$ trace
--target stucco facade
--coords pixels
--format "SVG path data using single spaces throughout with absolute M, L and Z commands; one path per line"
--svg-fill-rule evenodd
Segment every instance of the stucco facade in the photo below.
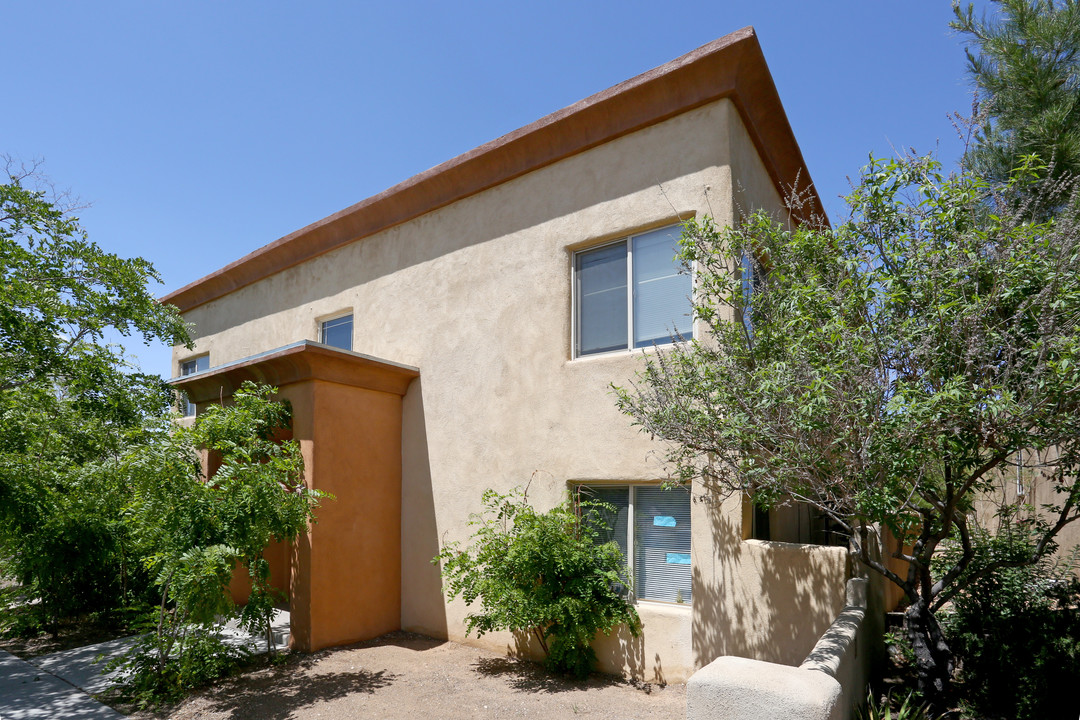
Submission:
M 529 498 L 542 507 L 558 503 L 573 484 L 654 483 L 666 477 L 654 444 L 618 412 L 608 387 L 631 380 L 648 350 L 573 357 L 573 253 L 609 240 L 707 215 L 726 225 L 753 207 L 785 214 L 781 195 L 792 182 L 809 180 L 751 29 L 744 30 L 522 129 L 280 240 L 168 296 L 194 327 L 195 351 L 177 347 L 173 363 L 208 352 L 212 370 L 182 382 L 199 402 L 222 396 L 214 383 L 238 366 L 262 367 L 254 357 L 304 340 L 317 341 L 320 319 L 351 311 L 355 351 L 413 370 L 395 411 L 389 394 L 372 402 L 363 389 L 320 376 L 305 389 L 284 391 L 308 415 L 324 434 L 323 448 L 305 449 L 310 483 L 333 487 L 340 499 L 325 506 L 316 532 L 345 566 L 394 557 L 396 569 L 376 571 L 393 606 L 401 629 L 525 653 L 509 633 L 465 638 L 463 602 L 446 603 L 433 559 L 443 542 L 468 538 L 467 521 L 487 487 L 503 492 L 529 484 Z M 742 498 L 716 499 L 693 487 L 691 509 L 693 595 L 690 604 L 638 602 L 645 633 L 636 641 L 624 633 L 596 641 L 602 668 L 651 680 L 679 681 L 720 655 L 738 655 L 797 665 L 843 605 L 848 561 L 844 550 L 748 540 Z M 370 439 L 377 430 L 381 464 L 399 461 L 396 503 L 383 496 L 374 512 L 367 501 L 391 485 L 369 492 L 368 455 L 324 449 Z M 333 532 L 334 527 L 356 528 L 368 520 L 393 537 L 396 550 Z M 291 591 L 316 613 L 328 612 L 317 584 L 295 585 Z M 389 630 L 381 625 L 306 644 L 315 647 Z M 393 432 L 371 421 L 372 416 L 401 419 Z M 334 461 L 318 464 L 318 452 L 334 454 Z

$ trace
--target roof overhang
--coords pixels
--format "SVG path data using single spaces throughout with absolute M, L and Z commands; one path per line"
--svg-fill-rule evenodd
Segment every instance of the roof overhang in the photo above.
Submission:
M 305 340 L 271 351 L 239 360 L 198 373 L 169 380 L 170 384 L 185 391 L 191 401 L 199 403 L 229 398 L 246 380 L 280 387 L 307 380 L 320 380 L 400 395 L 404 395 L 410 382 L 420 374 L 417 368 L 383 360 L 362 354 L 343 350 Z
M 795 189 L 810 192 L 809 202 L 795 212 L 797 221 L 825 215 L 780 100 L 753 28 L 748 27 L 712 42 L 677 59 L 592 96 L 417 175 L 385 191 L 279 239 L 206 276 L 161 298 L 185 312 L 298 264 L 563 159 L 722 98 L 732 100 L 780 196 L 787 197 Z

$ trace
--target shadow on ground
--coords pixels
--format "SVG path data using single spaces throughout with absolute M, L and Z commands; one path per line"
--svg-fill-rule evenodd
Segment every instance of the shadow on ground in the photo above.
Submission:
M 490 677 L 506 677 L 508 685 L 514 689 L 529 692 L 555 693 L 587 690 L 626 684 L 622 679 L 593 672 L 586 680 L 575 680 L 551 674 L 535 661 L 509 658 L 480 658 L 473 666 L 479 674 Z
M 394 646 L 416 651 L 430 650 L 446 644 L 449 641 L 436 639 L 427 636 L 405 631 L 395 631 L 371 640 L 344 648 L 360 648 L 382 646 Z
M 211 708 L 219 712 L 227 712 L 234 718 L 258 717 L 267 720 L 289 720 L 297 710 L 322 702 L 331 701 L 359 693 L 371 694 L 392 684 L 396 676 L 383 670 L 374 672 L 361 669 L 347 672 L 337 672 L 299 676 L 296 670 L 309 663 L 300 663 L 276 669 L 272 674 L 243 679 L 225 686 L 215 692 Z

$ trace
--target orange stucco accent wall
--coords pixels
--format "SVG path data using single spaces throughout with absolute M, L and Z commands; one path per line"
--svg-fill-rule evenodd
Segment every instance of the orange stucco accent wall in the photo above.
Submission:
M 401 549 L 401 399 L 399 395 L 316 380 L 285 387 L 281 393 L 292 401 L 294 409 L 294 437 L 307 447 L 305 476 L 308 486 L 334 495 L 334 500 L 324 500 L 318 512 L 318 521 L 297 544 L 297 561 L 292 577 L 293 616 L 292 625 L 292 647 L 308 651 L 372 638 L 400 627 Z
M 292 550 L 288 543 L 274 542 L 265 549 L 263 556 L 269 562 L 271 587 L 280 592 L 284 599 L 288 600 L 290 592 L 290 582 Z M 251 591 L 251 585 L 246 568 L 242 567 L 235 567 L 230 586 L 230 593 L 234 602 L 238 604 L 246 603 Z
M 199 405 L 226 398 L 246 379 L 277 385 L 280 398 L 292 404 L 292 438 L 299 443 L 304 461 L 304 480 L 308 487 L 328 493 L 316 512 L 316 522 L 291 546 L 278 543 L 267 548 L 273 586 L 288 590 L 291 614 L 291 648 L 306 651 L 370 639 L 401 627 L 401 555 L 402 397 L 418 370 L 304 341 L 275 351 L 177 381 Z M 250 591 L 241 571 L 231 587 L 235 599 L 242 602 Z

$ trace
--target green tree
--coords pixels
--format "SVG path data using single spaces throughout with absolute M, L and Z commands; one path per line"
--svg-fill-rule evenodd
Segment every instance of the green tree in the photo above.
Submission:
M 7 572 L 22 582 L 24 592 L 40 600 L 21 616 L 23 626 L 30 631 L 42 626 L 55 630 L 58 620 L 89 612 L 107 612 L 148 599 L 149 580 L 139 561 L 138 549 L 124 521 L 123 509 L 129 501 L 132 489 L 129 479 L 120 474 L 113 459 L 144 436 L 138 424 L 146 412 L 161 412 L 168 400 L 151 381 L 150 387 L 129 386 L 122 406 L 107 412 L 102 408 L 84 409 L 84 399 L 60 394 L 51 386 L 35 383 L 0 394 L 0 557 Z
M 972 5 L 953 4 L 955 19 L 950 26 L 967 36 L 969 71 L 982 105 L 976 119 L 976 137 L 966 157 L 973 171 L 995 182 L 1006 182 L 1013 168 L 1020 166 L 1026 156 L 1036 155 L 1047 168 L 1044 174 L 1052 180 L 1067 180 L 1043 199 L 1051 209 L 1067 199 L 1071 186 L 1068 181 L 1080 175 L 1080 4 L 1072 0 L 992 0 L 999 12 L 991 19 L 976 17 Z
M 636 611 L 618 589 L 631 586 L 618 544 L 600 542 L 603 504 L 586 502 L 574 503 L 568 500 L 545 513 L 535 511 L 520 490 L 504 496 L 490 489 L 483 494 L 484 511 L 469 522 L 477 528 L 466 551 L 456 543 L 447 544 L 433 562 L 441 562 L 448 598 L 462 597 L 468 605 L 479 600 L 482 610 L 466 617 L 467 633 L 476 630 L 480 637 L 487 632 L 505 630 L 532 634 L 546 655 L 545 664 L 551 671 L 586 677 L 596 659 L 590 644 L 599 631 L 608 633 L 624 623 L 635 638 L 642 627 Z
M 863 563 L 901 587 L 908 601 L 906 619 L 923 693 L 940 697 L 950 683 L 955 660 L 935 614 L 978 576 L 1010 563 L 1033 562 L 1053 549 L 1056 532 L 1080 516 L 1078 474 L 1080 455 L 1080 252 L 1076 224 L 1062 218 L 1033 223 L 1014 212 L 986 181 L 972 174 L 944 176 L 933 159 L 873 160 L 848 201 L 852 218 L 837 227 L 780 225 L 758 212 L 737 228 L 717 229 L 708 221 L 686 225 L 681 258 L 695 267 L 694 313 L 710 327 L 709 337 L 646 356 L 646 368 L 637 385 L 617 390 L 619 405 L 646 432 L 669 443 L 668 459 L 684 481 L 696 477 L 717 493 L 746 493 L 762 505 L 799 501 L 817 507 L 845 530 Z M 1031 553 L 970 567 L 976 556 L 973 501 L 991 488 L 997 468 L 1018 451 L 1053 448 L 1059 450 L 1048 468 L 1055 500 L 1029 525 Z M 871 533 L 880 522 L 909 544 L 907 573 L 897 574 L 872 554 Z M 1012 174 L 1010 193 L 1034 174 L 1024 169 Z M 940 548 L 958 547 L 950 562 L 934 562 Z
M 971 568 L 974 579 L 966 591 L 956 595 L 949 611 L 943 613 L 943 624 L 963 660 L 959 675 L 975 717 L 986 719 L 1017 720 L 1070 720 L 1077 714 L 1075 681 L 1080 675 L 1080 583 L 1074 564 L 1047 557 L 1032 565 L 1022 562 L 1031 555 L 1030 538 L 1010 523 L 991 536 L 980 538 Z M 990 572 L 978 572 L 982 565 L 1014 557 L 1020 560 Z
M 127 335 L 138 332 L 147 343 L 163 341 L 171 345 L 191 343 L 185 326 L 175 307 L 160 303 L 147 290 L 148 283 L 161 280 L 153 266 L 143 258 L 125 259 L 104 251 L 88 239 L 77 218 L 49 198 L 34 170 L 17 170 L 9 163 L 8 182 L 0 185 L 0 393 L 34 382 L 46 382 L 93 395 L 116 387 L 116 375 L 127 368 L 119 349 L 102 343 L 108 330 Z
M 109 462 L 142 437 L 144 418 L 166 414 L 174 401 L 172 392 L 159 377 L 143 374 L 126 365 L 119 349 L 104 344 L 106 332 L 139 333 L 146 342 L 190 343 L 186 328 L 175 308 L 156 302 L 146 285 L 159 276 L 145 259 L 124 259 L 104 251 L 88 240 L 77 219 L 54 198 L 35 168 L 21 169 L 9 161 L 7 182 L 0 185 L 0 563 L 42 602 L 35 609 L 49 626 L 62 616 L 117 607 L 137 598 L 147 581 L 133 557 L 132 541 L 121 523 L 121 510 L 132 488 Z
M 269 631 L 276 597 L 270 583 L 270 569 L 262 553 L 271 541 L 292 541 L 305 532 L 324 493 L 306 488 L 302 479 L 303 461 L 297 442 L 276 440 L 280 431 L 290 426 L 289 403 L 273 401 L 274 388 L 246 383 L 234 394 L 231 405 L 208 407 L 190 428 L 166 421 L 151 440 L 132 449 L 120 461 L 121 472 L 132 479 L 135 494 L 128 510 L 133 531 L 147 552 L 144 561 L 160 594 L 156 627 L 147 651 L 133 658 L 134 683 L 142 683 L 152 696 L 168 696 L 205 678 L 205 668 L 189 661 L 190 655 L 206 656 L 214 625 L 234 617 L 251 631 L 265 634 L 272 647 Z M 235 567 L 245 567 L 253 589 L 245 607 L 235 607 L 228 589 Z M 205 477 L 199 451 L 208 451 L 221 463 L 211 478 Z

